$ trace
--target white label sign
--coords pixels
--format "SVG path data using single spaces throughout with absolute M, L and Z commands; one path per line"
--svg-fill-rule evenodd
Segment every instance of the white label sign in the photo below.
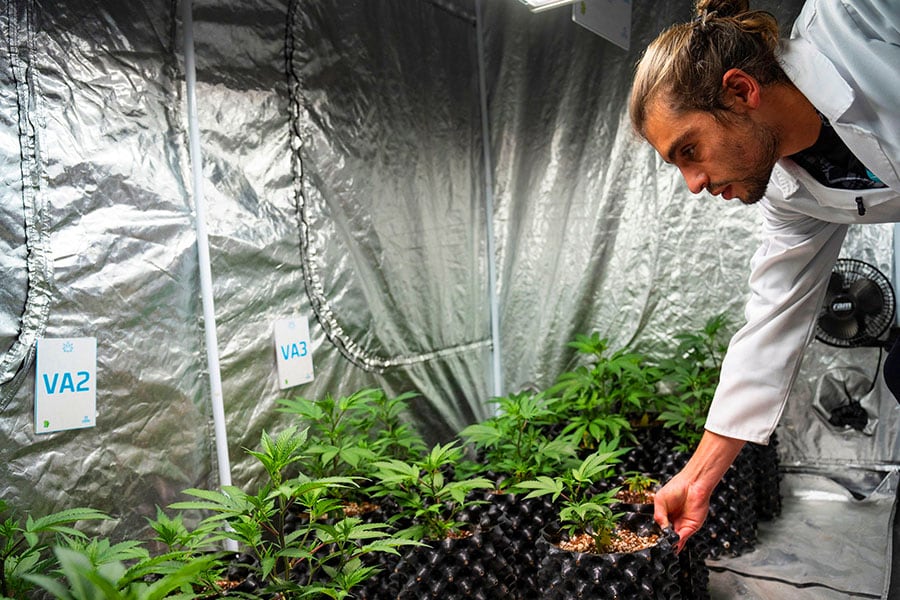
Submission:
M 309 331 L 308 320 L 305 316 L 275 321 L 274 334 L 277 367 L 280 390 L 313 381 L 312 347 L 309 338 Z
M 37 339 L 36 379 L 35 384 L 35 433 L 40 434 L 96 426 L 96 338 Z
M 573 4 L 573 20 L 580 25 L 626 50 L 630 47 L 631 19 L 631 0 L 584 0 Z

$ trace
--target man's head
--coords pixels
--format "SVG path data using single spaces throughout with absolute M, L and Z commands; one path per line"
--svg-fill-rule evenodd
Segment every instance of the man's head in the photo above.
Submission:
M 696 8 L 698 16 L 694 21 L 670 27 L 649 45 L 637 67 L 629 108 L 634 129 L 651 143 L 665 160 L 679 166 L 692 192 L 698 193 L 704 189 L 727 198 L 738 197 L 749 204 L 762 198 L 775 161 L 779 158 L 779 132 L 757 116 L 764 89 L 779 84 L 791 84 L 777 60 L 778 24 L 770 14 L 760 11 L 748 11 L 748 0 L 699 0 Z

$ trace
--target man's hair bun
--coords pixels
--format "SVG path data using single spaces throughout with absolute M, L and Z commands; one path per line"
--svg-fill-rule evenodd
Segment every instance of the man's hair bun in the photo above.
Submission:
M 705 19 L 713 17 L 725 18 L 734 17 L 749 11 L 749 0 L 697 0 L 695 7 L 695 13 L 698 18 Z

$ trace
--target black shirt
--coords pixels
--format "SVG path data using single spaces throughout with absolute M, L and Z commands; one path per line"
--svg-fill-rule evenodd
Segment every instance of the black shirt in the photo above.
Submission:
M 849 149 L 834 130 L 827 119 L 820 113 L 822 125 L 818 139 L 812 146 L 788 157 L 804 169 L 821 184 L 831 188 L 855 190 L 882 188 L 886 187 Z

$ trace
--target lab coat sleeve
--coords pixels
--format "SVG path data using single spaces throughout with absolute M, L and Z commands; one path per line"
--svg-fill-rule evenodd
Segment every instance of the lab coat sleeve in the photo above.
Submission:
M 707 418 L 706 429 L 725 436 L 766 445 L 781 415 L 792 385 L 797 375 L 804 350 L 811 339 L 833 266 L 837 260 L 848 226 L 795 214 L 781 213 L 762 200 L 766 239 L 751 260 L 750 297 L 745 310 L 746 323 L 732 338 L 722 366 L 720 380 Z

